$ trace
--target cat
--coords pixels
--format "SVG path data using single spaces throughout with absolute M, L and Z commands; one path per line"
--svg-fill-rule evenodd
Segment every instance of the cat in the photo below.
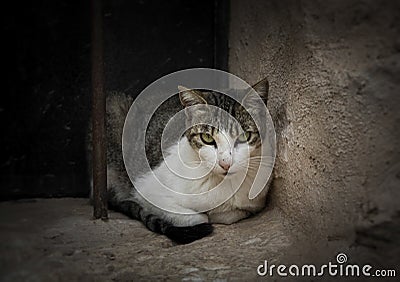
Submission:
M 179 206 L 186 214 L 177 213 L 166 211 L 148 202 L 134 187 L 140 187 L 150 192 L 156 184 L 149 175 L 145 174 L 131 182 L 126 171 L 122 154 L 122 137 L 124 122 L 130 107 L 133 102 L 133 98 L 122 93 L 112 92 L 107 97 L 106 123 L 107 135 L 107 187 L 109 208 L 139 220 L 151 231 L 165 235 L 177 243 L 186 244 L 207 236 L 213 232 L 213 223 L 230 224 L 253 215 L 265 207 L 267 194 L 270 183 L 267 183 L 261 193 L 251 201 L 248 197 L 250 188 L 258 165 L 261 143 L 263 139 L 254 121 L 247 110 L 257 113 L 257 103 L 245 108 L 241 104 L 225 94 L 202 90 L 194 90 L 179 86 L 179 94 L 172 97 L 163 103 L 151 118 L 146 134 L 146 156 L 154 174 L 172 185 L 176 191 L 186 193 L 200 193 L 210 190 L 220 184 L 230 190 L 238 175 L 244 175 L 244 181 L 234 195 L 220 205 L 205 212 L 199 212 L 189 204 L 170 200 L 170 205 Z M 161 150 L 161 135 L 169 119 L 179 111 L 193 105 L 204 105 L 206 110 L 188 113 L 186 118 L 195 125 L 186 130 L 179 142 L 170 146 L 164 159 Z M 210 173 L 199 179 L 183 179 L 170 171 L 165 163 L 177 163 L 180 157 L 182 162 L 198 164 L 198 169 L 206 169 Z M 235 124 L 220 117 L 213 118 L 217 126 L 202 124 L 210 104 L 230 113 L 239 123 Z M 265 79 L 252 86 L 263 102 L 267 104 L 269 82 Z M 240 125 L 244 132 L 238 135 Z M 164 195 L 158 195 L 161 199 Z

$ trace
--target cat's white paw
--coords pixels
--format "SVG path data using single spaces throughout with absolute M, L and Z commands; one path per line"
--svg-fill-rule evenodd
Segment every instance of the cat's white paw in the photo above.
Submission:
M 248 217 L 251 213 L 247 211 L 239 210 L 235 210 L 233 211 L 229 211 L 209 214 L 209 217 L 210 223 L 231 224 L 234 223 L 240 220 Z
M 205 214 L 194 214 L 180 215 L 176 214 L 172 219 L 174 227 L 175 226 L 181 227 L 186 226 L 192 226 L 204 223 L 208 223 L 209 221 L 208 216 Z

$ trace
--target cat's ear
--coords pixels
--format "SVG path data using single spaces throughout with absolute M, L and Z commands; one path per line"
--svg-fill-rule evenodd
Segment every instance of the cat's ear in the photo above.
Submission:
M 187 107 L 200 104 L 207 104 L 206 100 L 205 100 L 201 91 L 196 90 L 187 88 L 183 86 L 178 86 L 179 94 L 179 96 L 181 103 L 184 107 Z
M 267 78 L 265 78 L 263 79 L 251 87 L 257 92 L 264 102 L 265 103 L 267 103 L 269 90 L 269 83 Z
M 265 104 L 266 106 L 267 104 L 269 88 L 269 83 L 266 77 L 264 79 L 258 82 L 254 85 L 253 84 L 252 89 L 254 89 Z M 242 101 L 243 106 L 244 105 L 251 105 L 256 106 L 259 100 L 260 99 L 254 99 L 254 95 L 251 95 L 252 91 L 249 91 L 245 96 Z

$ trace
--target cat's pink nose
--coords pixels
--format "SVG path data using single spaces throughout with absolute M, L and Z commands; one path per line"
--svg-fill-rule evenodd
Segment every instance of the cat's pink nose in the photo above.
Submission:
M 223 160 L 221 160 L 220 159 L 219 164 L 225 171 L 228 171 L 231 165 Z

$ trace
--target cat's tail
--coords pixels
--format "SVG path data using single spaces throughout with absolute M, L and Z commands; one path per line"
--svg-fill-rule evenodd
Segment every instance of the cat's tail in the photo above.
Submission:
M 132 218 L 142 221 L 147 228 L 152 231 L 166 236 L 177 243 L 182 244 L 187 244 L 204 237 L 210 235 L 213 231 L 213 226 L 209 223 L 204 223 L 191 226 L 175 226 L 170 222 L 157 215 L 150 212 L 143 208 L 137 203 L 131 200 L 126 200 L 118 203 L 118 204 L 109 206 L 114 210 L 118 211 Z

